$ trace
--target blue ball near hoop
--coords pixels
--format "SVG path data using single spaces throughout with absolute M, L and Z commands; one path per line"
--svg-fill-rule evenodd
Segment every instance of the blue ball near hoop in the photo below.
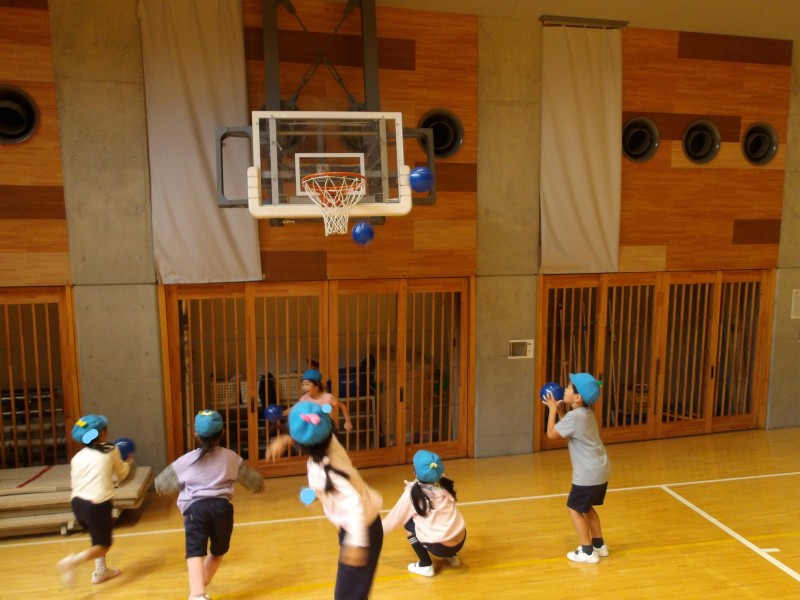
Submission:
M 283 414 L 281 406 L 277 404 L 269 404 L 264 410 L 264 416 L 266 420 L 273 423 L 278 421 L 282 418 Z
M 135 453 L 135 443 L 129 438 L 124 437 L 118 439 L 114 441 L 114 445 L 119 449 L 122 459 L 126 461 L 130 454 Z
M 409 178 L 410 184 L 413 191 L 422 193 L 430 191 L 433 183 L 433 177 L 431 171 L 426 167 L 416 167 L 410 171 Z
M 551 392 L 556 401 L 563 400 L 564 396 L 564 388 L 559 384 L 555 382 L 546 382 L 542 387 L 540 391 L 540 397 L 543 403 L 547 403 L 547 393 Z
M 375 234 L 372 225 L 366 220 L 360 220 L 353 226 L 351 234 L 352 234 L 352 239 L 357 243 L 361 245 L 367 245 L 373 241 Z

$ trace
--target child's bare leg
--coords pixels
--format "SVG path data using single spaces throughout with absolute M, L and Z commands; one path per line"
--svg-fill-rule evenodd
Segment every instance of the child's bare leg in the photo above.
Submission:
M 591 546 L 591 537 L 588 517 L 583 514 L 569 507 L 568 511 L 579 539 L 582 546 Z
M 204 562 L 205 580 L 206 585 L 211 582 L 221 563 L 224 556 L 214 556 L 213 554 L 209 553 L 206 557 Z
M 205 592 L 205 584 L 206 580 L 204 564 L 204 557 L 191 557 L 187 559 L 187 565 L 189 577 L 190 593 L 193 596 L 202 596 Z
M 592 539 L 602 538 L 602 532 L 600 520 L 599 516 L 596 510 L 592 507 L 589 512 L 585 513 L 585 518 L 587 522 L 590 534 Z

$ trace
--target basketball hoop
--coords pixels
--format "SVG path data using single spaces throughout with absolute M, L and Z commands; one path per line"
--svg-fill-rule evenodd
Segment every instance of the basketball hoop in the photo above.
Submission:
M 346 234 L 348 221 L 351 208 L 363 197 L 366 187 L 366 176 L 357 173 L 343 172 L 324 172 L 303 176 L 302 183 L 305 191 L 320 208 L 322 213 L 325 226 L 325 235 L 334 234 Z

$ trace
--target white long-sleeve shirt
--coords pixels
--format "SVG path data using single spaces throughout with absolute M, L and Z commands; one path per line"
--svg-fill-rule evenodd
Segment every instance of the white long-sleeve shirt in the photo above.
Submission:
M 406 488 L 391 511 L 383 520 L 384 533 L 388 533 L 394 529 L 403 525 L 410 519 L 414 520 L 417 539 L 423 543 L 440 543 L 444 544 L 459 537 L 465 528 L 465 522 L 461 514 L 456 506 L 456 502 L 452 495 L 439 485 L 420 483 L 422 489 L 432 501 L 431 508 L 426 516 L 421 516 L 416 512 L 411 497 L 411 490 L 415 482 L 406 482 Z
M 73 456 L 70 462 L 71 486 L 71 498 L 78 497 L 96 504 L 104 502 L 113 498 L 114 494 L 113 474 L 117 475 L 118 480 L 122 482 L 127 478 L 131 470 L 129 463 L 122 460 L 119 450 L 116 446 L 108 452 L 86 446 Z
M 358 547 L 369 547 L 369 539 L 368 528 L 378 516 L 382 506 L 382 497 L 378 492 L 367 485 L 353 466 L 345 450 L 334 436 L 330 442 L 327 456 L 321 464 L 309 459 L 307 465 L 309 487 L 314 491 L 322 506 L 325 515 L 333 525 L 345 531 L 343 544 Z M 329 493 L 325 493 L 326 473 L 324 467 L 326 462 L 332 467 L 348 475 L 349 479 L 341 476 L 330 469 L 329 475 L 335 489 Z

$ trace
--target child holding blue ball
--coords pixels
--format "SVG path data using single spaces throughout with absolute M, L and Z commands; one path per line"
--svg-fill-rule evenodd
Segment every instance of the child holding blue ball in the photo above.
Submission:
M 568 511 L 578 536 L 580 544 L 576 551 L 567 553 L 567 558 L 574 562 L 595 564 L 610 553 L 604 542 L 599 515 L 594 507 L 603 504 L 607 489 L 611 465 L 600 436 L 596 417 L 590 408 L 600 396 L 600 384 L 590 373 L 576 373 L 569 375 L 569 384 L 564 387 L 564 400 L 557 400 L 550 391 L 546 393 L 546 400 L 548 408 L 547 438 L 552 439 L 567 439 L 572 468 L 572 485 L 567 502 Z
M 120 574 L 120 570 L 107 568 L 105 558 L 112 545 L 114 474 L 121 483 L 128 478 L 135 468 L 132 453 L 124 461 L 115 445 L 106 443 L 108 436 L 108 421 L 105 416 L 90 414 L 81 417 L 75 423 L 71 432 L 72 439 L 84 447 L 73 456 L 70 462 L 71 494 L 71 507 L 78 523 L 90 533 L 92 547 L 77 554 L 71 554 L 60 561 L 57 566 L 61 573 L 62 581 L 68 588 L 74 585 L 75 569 L 81 564 L 94 558 L 95 568 L 91 579 L 93 584 L 99 584 Z

